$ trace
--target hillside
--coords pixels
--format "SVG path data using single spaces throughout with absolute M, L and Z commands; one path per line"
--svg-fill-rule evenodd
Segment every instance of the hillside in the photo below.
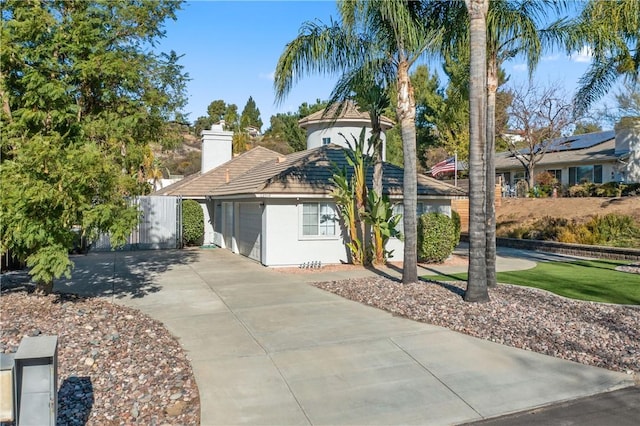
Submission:
M 539 219 L 546 217 L 573 219 L 580 222 L 586 221 L 596 215 L 603 215 L 614 213 L 632 216 L 640 225 L 640 197 L 608 198 L 596 198 L 592 197 L 582 198 L 503 198 L 500 206 L 496 207 L 497 234 L 502 235 L 512 228 L 525 226 Z

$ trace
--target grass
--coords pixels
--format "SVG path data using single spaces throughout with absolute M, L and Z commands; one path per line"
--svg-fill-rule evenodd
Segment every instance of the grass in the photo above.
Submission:
M 640 274 L 635 274 L 616 271 L 615 267 L 629 263 L 616 261 L 600 260 L 580 260 L 572 262 L 540 262 L 532 269 L 520 271 L 498 272 L 497 277 L 498 282 L 531 287 L 542 289 L 573 299 L 620 304 L 640 305 Z M 460 273 L 447 275 L 425 276 L 425 279 L 446 281 L 451 280 L 467 280 L 467 273 Z

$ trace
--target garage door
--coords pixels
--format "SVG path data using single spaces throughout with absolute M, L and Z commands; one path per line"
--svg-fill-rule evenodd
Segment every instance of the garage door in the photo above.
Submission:
M 261 261 L 261 238 L 262 216 L 262 210 L 259 203 L 239 203 L 239 253 L 255 260 Z

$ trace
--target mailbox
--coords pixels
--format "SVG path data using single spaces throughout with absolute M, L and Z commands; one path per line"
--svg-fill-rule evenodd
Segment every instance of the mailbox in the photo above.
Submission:
M 17 402 L 16 413 L 16 424 L 22 426 L 44 426 L 48 425 L 55 426 L 57 414 L 57 336 L 37 336 L 23 338 L 14 357 L 15 367 L 15 384 Z

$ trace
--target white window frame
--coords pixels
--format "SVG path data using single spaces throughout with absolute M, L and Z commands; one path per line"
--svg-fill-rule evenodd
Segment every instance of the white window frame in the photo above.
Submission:
M 299 205 L 299 240 L 340 239 L 339 218 L 335 203 L 325 202 L 305 202 L 300 204 Z M 305 206 L 312 206 L 312 205 L 317 207 L 317 234 L 305 234 Z M 328 221 L 333 221 L 333 226 L 332 233 L 328 233 L 322 234 L 322 229 L 328 230 L 330 226 L 322 222 L 327 222 Z M 325 216 L 323 221 L 323 216 Z
M 323 137 L 322 140 L 322 146 L 331 144 L 331 137 Z

